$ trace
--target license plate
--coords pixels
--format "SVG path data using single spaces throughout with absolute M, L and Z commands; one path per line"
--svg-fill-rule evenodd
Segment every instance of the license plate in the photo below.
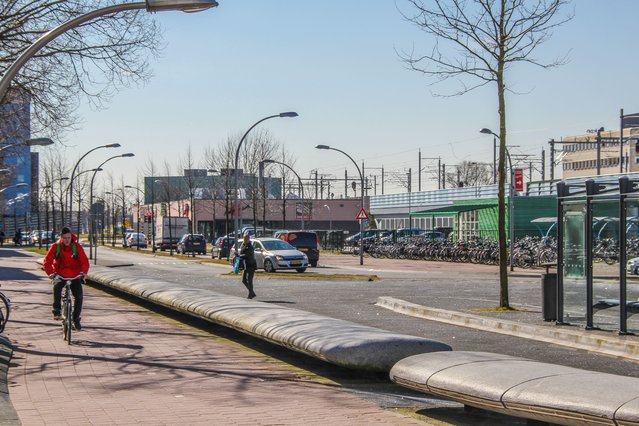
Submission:
M 291 261 L 291 265 L 301 265 L 301 261 L 293 260 L 295 261 Z

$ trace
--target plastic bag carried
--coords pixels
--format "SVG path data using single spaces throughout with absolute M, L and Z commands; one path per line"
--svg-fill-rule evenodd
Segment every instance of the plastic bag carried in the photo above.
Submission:
M 236 256 L 233 268 L 233 272 L 234 274 L 238 274 L 239 273 L 240 263 L 241 260 L 239 256 Z

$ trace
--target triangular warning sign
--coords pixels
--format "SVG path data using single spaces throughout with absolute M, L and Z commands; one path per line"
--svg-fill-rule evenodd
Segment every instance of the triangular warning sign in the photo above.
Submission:
M 356 217 L 356 220 L 368 220 L 368 216 L 364 208 L 361 208 L 359 212 Z

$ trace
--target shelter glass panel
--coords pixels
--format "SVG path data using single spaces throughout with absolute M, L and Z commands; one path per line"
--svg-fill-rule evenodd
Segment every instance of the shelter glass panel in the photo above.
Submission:
M 585 233 L 586 211 L 585 202 L 580 202 L 575 204 L 569 203 L 564 204 L 563 221 L 564 230 L 563 243 L 563 281 L 564 321 L 576 324 L 586 324 L 586 254 Z
M 626 225 L 627 247 L 627 261 L 626 270 L 627 278 L 626 282 L 628 306 L 626 311 L 627 325 L 627 331 L 632 333 L 639 334 L 639 199 L 627 200 L 625 208 L 627 217 Z
M 620 285 L 619 266 L 619 206 L 618 199 L 613 200 L 600 200 L 592 202 L 593 222 L 592 226 L 593 238 L 592 252 L 593 266 L 593 326 L 608 330 L 619 330 L 619 318 L 620 313 L 619 306 Z

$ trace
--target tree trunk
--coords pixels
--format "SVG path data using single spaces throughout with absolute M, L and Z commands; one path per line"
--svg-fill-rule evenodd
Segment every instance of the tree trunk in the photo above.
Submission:
M 500 123 L 499 137 L 500 141 L 498 171 L 499 169 L 498 186 L 498 224 L 499 258 L 500 296 L 500 308 L 509 308 L 508 281 L 508 255 L 507 250 L 506 227 L 505 193 L 506 171 L 506 148 L 507 144 L 506 135 L 506 116 L 505 93 L 504 70 L 505 61 L 504 42 L 506 36 L 504 32 L 504 15 L 506 6 L 502 0 L 502 4 L 500 22 L 500 57 L 498 63 L 497 77 L 498 93 L 498 104 Z

